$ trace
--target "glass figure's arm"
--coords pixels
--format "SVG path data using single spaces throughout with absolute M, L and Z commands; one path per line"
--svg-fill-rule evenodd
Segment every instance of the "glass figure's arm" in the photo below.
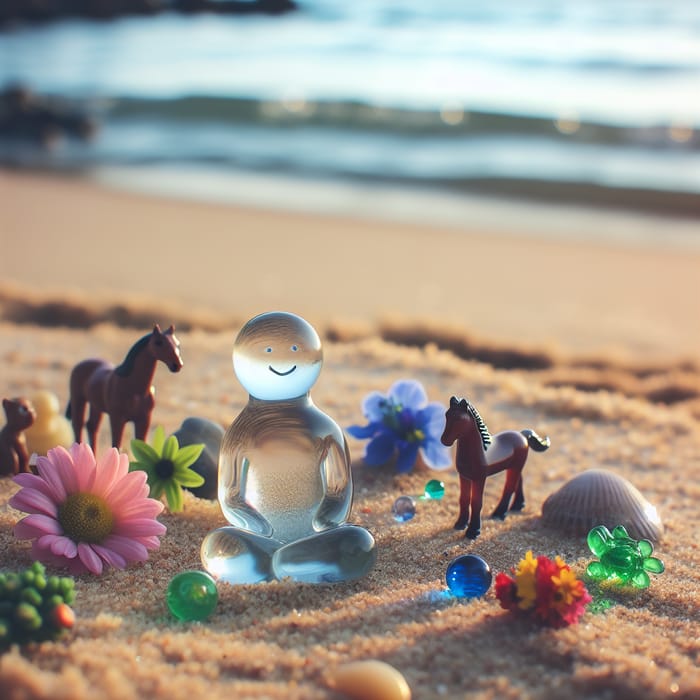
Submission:
M 314 517 L 314 529 L 322 530 L 337 526 L 345 522 L 349 515 L 352 502 L 352 481 L 349 450 L 344 436 L 341 443 L 333 436 L 328 436 L 322 440 L 320 466 L 324 490 L 324 497 L 320 504 Z
M 221 454 L 219 468 L 219 500 L 225 517 L 233 525 L 252 533 L 268 537 L 273 536 L 273 529 L 267 519 L 245 501 L 244 497 L 247 474 L 250 463 L 246 457 L 242 457 L 240 451 L 236 451 L 233 456 Z

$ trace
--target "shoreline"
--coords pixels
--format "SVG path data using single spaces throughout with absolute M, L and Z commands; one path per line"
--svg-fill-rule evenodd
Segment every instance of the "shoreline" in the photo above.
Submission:
M 611 241 L 594 218 L 550 218 L 550 224 L 565 233 L 558 237 L 535 221 L 519 221 L 505 205 L 498 210 L 478 199 L 474 204 L 475 216 L 450 228 L 428 210 L 413 223 L 326 213 L 310 213 L 230 204 L 186 201 L 120 190 L 90 180 L 0 171 L 0 190 L 7 205 L 3 216 L 5 250 L 0 267 L 5 293 L 33 301 L 73 300 L 78 306 L 115 303 L 138 309 L 185 309 L 219 327 L 230 318 L 234 324 L 262 311 L 276 308 L 294 310 L 321 325 L 333 325 L 346 331 L 376 325 L 420 323 L 458 334 L 465 332 L 501 345 L 537 347 L 579 356 L 604 354 L 643 361 L 696 359 L 700 345 L 700 328 L 692 321 L 700 310 L 700 251 L 631 244 L 635 233 L 616 226 L 619 236 Z M 480 212 L 490 207 L 493 217 L 489 223 L 479 219 Z M 585 240 L 573 233 L 587 228 L 596 232 Z M 375 193 L 376 201 L 391 207 L 393 202 Z
M 510 236 L 533 236 L 544 239 L 590 239 L 602 245 L 627 246 L 700 251 L 698 228 L 700 205 L 691 194 L 681 195 L 680 208 L 674 209 L 672 202 L 656 207 L 652 191 L 625 191 L 632 200 L 618 206 L 614 202 L 615 191 L 611 188 L 597 205 L 547 192 L 551 183 L 504 182 L 502 191 L 479 190 L 479 180 L 474 180 L 474 191 L 463 193 L 427 184 L 397 184 L 389 182 L 368 182 L 251 172 L 183 165 L 150 165 L 146 166 L 97 166 L 76 177 L 119 191 L 173 200 L 320 216 L 333 216 L 372 222 L 382 221 L 397 224 L 417 224 L 453 230 L 475 229 Z

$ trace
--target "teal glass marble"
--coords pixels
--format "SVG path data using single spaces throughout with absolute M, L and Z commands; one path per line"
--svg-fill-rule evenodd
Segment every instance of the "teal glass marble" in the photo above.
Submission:
M 445 491 L 445 486 L 443 482 L 436 479 L 434 479 L 427 482 L 424 492 L 424 498 L 432 500 L 439 500 L 443 498 Z
M 415 516 L 416 510 L 416 504 L 414 499 L 409 496 L 401 496 L 396 499 L 392 507 L 392 513 L 395 520 L 399 522 L 406 522 L 410 520 Z
M 377 556 L 373 536 L 361 527 L 348 524 L 353 494 L 350 454 L 341 428 L 313 403 L 309 393 L 321 370 L 323 356 L 321 340 L 311 325 L 300 317 L 283 311 L 258 315 L 243 326 L 234 343 L 232 358 L 235 374 L 250 396 L 246 405 L 224 435 L 218 459 L 218 500 L 228 525 L 208 533 L 201 546 L 203 567 L 216 578 L 233 584 L 275 580 L 288 577 L 300 582 L 321 583 L 352 580 L 365 575 L 373 566 Z
M 665 568 L 662 561 L 652 556 L 653 546 L 649 539 L 636 540 L 630 537 L 623 526 L 618 526 L 611 532 L 603 525 L 594 528 L 588 533 L 587 542 L 591 552 L 599 559 L 588 565 L 586 572 L 594 580 L 610 580 L 644 589 L 650 585 L 649 573 L 662 574 Z
M 167 605 L 172 615 L 181 621 L 202 621 L 209 617 L 216 608 L 218 601 L 218 593 L 215 581 L 210 575 L 204 572 L 194 570 L 180 573 L 172 578 L 167 588 L 166 599 Z
M 492 575 L 490 567 L 484 559 L 476 555 L 468 554 L 459 556 L 450 562 L 446 571 L 446 582 L 450 591 L 454 596 L 462 598 L 469 598 L 482 597 L 490 588 L 492 580 Z

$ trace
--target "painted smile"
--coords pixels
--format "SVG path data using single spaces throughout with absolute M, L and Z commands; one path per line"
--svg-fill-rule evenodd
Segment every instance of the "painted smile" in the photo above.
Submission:
M 272 372 L 279 376 L 286 376 L 291 374 L 297 367 L 295 364 L 292 368 L 285 372 L 281 372 L 274 369 L 270 364 L 269 368 Z

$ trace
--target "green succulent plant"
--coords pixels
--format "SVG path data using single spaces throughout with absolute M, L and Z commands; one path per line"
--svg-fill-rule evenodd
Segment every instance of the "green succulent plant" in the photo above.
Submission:
M 69 606 L 74 600 L 74 581 L 71 577 L 46 576 L 44 565 L 35 561 L 30 567 L 20 572 L 8 572 L 0 573 L 0 649 L 5 649 L 12 644 L 21 644 L 56 639 L 66 630 L 73 626 L 75 618 L 73 611 Z

